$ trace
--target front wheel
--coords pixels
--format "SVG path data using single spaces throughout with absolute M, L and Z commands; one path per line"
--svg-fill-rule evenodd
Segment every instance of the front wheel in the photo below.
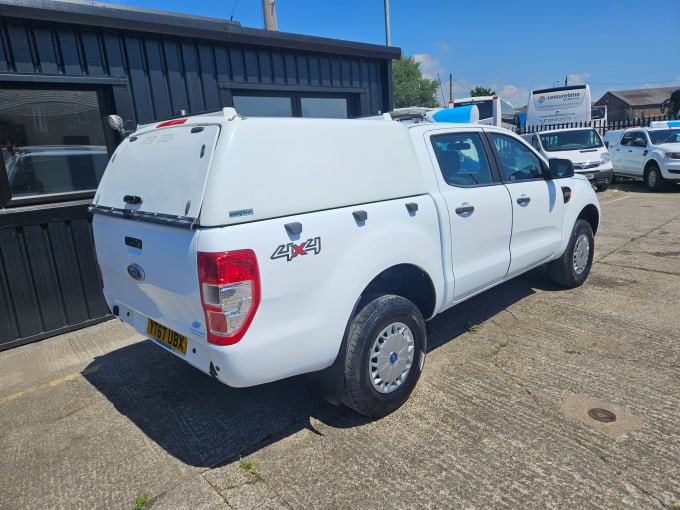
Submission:
M 567 248 L 560 258 L 548 263 L 548 272 L 552 280 L 558 284 L 570 288 L 578 287 L 584 283 L 591 269 L 594 252 L 594 236 L 590 224 L 584 220 L 580 219 L 575 222 Z
M 660 171 L 659 167 L 655 163 L 651 163 L 645 174 L 645 183 L 649 190 L 654 191 L 659 191 L 663 188 L 665 183 Z
M 396 410 L 408 399 L 420 376 L 424 362 L 426 347 L 426 329 L 424 320 L 418 308 L 409 300 L 397 295 L 380 295 L 364 306 L 352 320 L 348 334 L 344 376 L 343 403 L 359 413 L 372 418 L 379 418 Z

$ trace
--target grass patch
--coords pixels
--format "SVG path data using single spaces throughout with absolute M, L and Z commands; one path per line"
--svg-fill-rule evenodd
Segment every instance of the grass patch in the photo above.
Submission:
M 248 473 L 252 475 L 257 475 L 257 469 L 255 465 L 252 461 L 247 461 L 241 458 L 240 457 L 239 466 L 240 467 Z
M 467 331 L 470 332 L 474 332 L 478 331 L 479 326 L 476 324 L 469 322 L 468 321 L 467 327 Z
M 142 510 L 145 506 L 148 500 L 148 495 L 143 495 L 145 496 L 137 497 L 137 499 L 136 497 L 134 510 Z
M 494 348 L 491 352 L 492 357 L 493 356 L 498 356 L 502 348 L 509 346 L 509 341 L 505 340 L 501 341 L 499 341 L 494 347 Z

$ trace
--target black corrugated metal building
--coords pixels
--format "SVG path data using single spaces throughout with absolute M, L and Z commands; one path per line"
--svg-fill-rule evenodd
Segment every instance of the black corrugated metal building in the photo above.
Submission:
M 95 260 L 87 209 L 107 160 L 119 139 L 117 134 L 106 126 L 105 116 L 116 112 L 126 120 L 126 128 L 185 112 L 189 114 L 232 106 L 244 115 L 358 117 L 392 109 L 391 61 L 401 56 L 397 48 L 247 28 L 232 22 L 89 2 L 42 0 L 0 0 L 0 350 L 96 323 L 109 317 Z

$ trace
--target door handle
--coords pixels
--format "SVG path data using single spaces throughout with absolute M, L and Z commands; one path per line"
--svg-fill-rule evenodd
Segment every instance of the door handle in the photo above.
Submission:
M 125 203 L 133 205 L 137 205 L 142 203 L 143 201 L 142 197 L 135 195 L 124 195 L 123 200 Z
M 528 204 L 531 200 L 531 198 L 523 195 L 523 196 L 517 198 L 516 201 L 519 205 Z
M 474 206 L 470 205 L 462 205 L 464 206 L 457 207 L 455 210 L 456 214 L 461 215 L 470 214 L 475 211 L 474 210 Z

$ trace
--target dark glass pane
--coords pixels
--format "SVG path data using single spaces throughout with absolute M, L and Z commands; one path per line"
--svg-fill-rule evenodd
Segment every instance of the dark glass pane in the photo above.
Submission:
M 301 100 L 301 111 L 303 117 L 330 118 L 347 118 L 348 116 L 347 100 L 344 98 L 317 98 L 303 97 Z
M 76 90 L 21 89 L 0 89 L 0 145 L 12 196 L 14 198 L 64 193 L 95 189 L 109 160 L 105 143 L 103 122 L 96 91 Z
M 240 96 L 235 95 L 233 98 L 234 107 L 239 114 L 246 116 L 290 117 L 293 115 L 292 106 L 291 97 Z

